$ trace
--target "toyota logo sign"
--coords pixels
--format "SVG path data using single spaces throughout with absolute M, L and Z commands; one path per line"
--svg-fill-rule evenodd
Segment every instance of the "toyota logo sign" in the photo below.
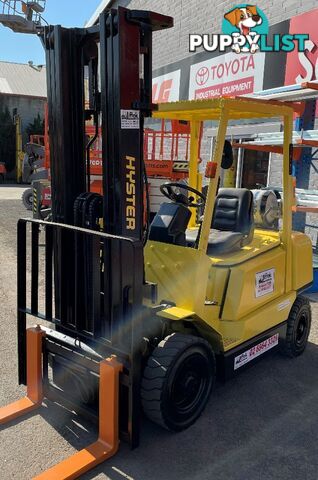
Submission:
M 207 83 L 207 82 L 209 78 L 209 69 L 206 67 L 201 67 L 198 71 L 196 75 L 196 83 L 201 86 Z

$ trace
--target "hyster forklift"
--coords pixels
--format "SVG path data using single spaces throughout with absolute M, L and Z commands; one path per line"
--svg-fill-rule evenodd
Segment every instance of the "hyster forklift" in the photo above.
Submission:
M 151 420 L 171 431 L 180 431 L 194 423 L 205 407 L 217 376 L 226 379 L 241 371 L 266 352 L 277 348 L 293 358 L 304 351 L 310 328 L 311 316 L 309 302 L 299 294 L 312 282 L 312 244 L 306 235 L 291 231 L 293 192 L 291 171 L 292 157 L 291 140 L 293 109 L 283 103 L 231 98 L 163 104 L 155 108 L 151 103 L 152 31 L 172 27 L 172 19 L 150 12 L 120 9 L 101 14 L 98 25 L 85 29 L 66 29 L 59 26 L 45 27 L 42 36 L 47 55 L 49 120 L 52 184 L 52 223 L 31 219 L 20 220 L 18 226 L 18 329 L 19 383 L 27 386 L 27 397 L 0 409 L 0 425 L 40 407 L 44 396 L 80 414 L 99 421 L 99 436 L 96 442 L 35 478 L 40 479 L 74 479 L 116 453 L 120 437 L 136 448 L 139 438 L 139 419 L 142 409 Z M 284 123 L 283 207 L 277 230 L 269 225 L 270 209 L 261 209 L 254 223 L 252 194 L 248 189 L 219 189 L 220 178 L 227 125 L 230 120 L 279 117 Z M 190 184 L 166 183 L 161 188 L 168 201 L 163 203 L 153 221 L 144 232 L 143 191 L 146 184 L 143 156 L 143 120 L 151 114 L 156 118 L 189 121 L 191 126 Z M 88 160 L 85 148 L 85 122 L 89 117 L 102 124 L 103 166 L 103 196 L 90 192 L 86 172 Z M 207 196 L 195 185 L 200 123 L 207 120 L 219 121 Z M 89 107 L 85 111 L 84 74 L 89 76 Z M 26 328 L 27 318 L 36 321 L 36 327 Z M 28 263 L 31 271 L 29 282 Z

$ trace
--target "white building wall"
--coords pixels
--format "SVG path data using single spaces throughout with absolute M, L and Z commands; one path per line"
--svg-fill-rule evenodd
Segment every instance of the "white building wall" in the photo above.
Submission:
M 223 17 L 226 12 L 235 6 L 235 2 L 230 0 L 220 1 L 177 0 L 173 1 L 169 0 L 132 0 L 128 2 L 126 0 L 114 2 L 114 6 L 121 4 L 127 5 L 129 9 L 146 9 L 174 17 L 174 27 L 165 31 L 157 32 L 154 35 L 153 62 L 154 70 L 158 68 L 183 59 L 190 56 L 189 50 L 189 33 L 215 33 L 220 32 Z M 318 0 L 258 0 L 256 3 L 258 7 L 262 9 L 268 18 L 270 25 L 289 19 L 298 14 L 303 13 L 318 7 Z

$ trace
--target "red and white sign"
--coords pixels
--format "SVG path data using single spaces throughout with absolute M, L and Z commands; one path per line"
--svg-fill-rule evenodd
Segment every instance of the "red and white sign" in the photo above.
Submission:
M 290 34 L 309 34 L 309 40 L 306 41 L 306 50 L 303 52 L 294 51 L 287 54 L 287 58 L 285 78 L 285 85 L 289 85 L 316 80 L 318 80 L 318 31 L 317 27 L 318 21 L 318 9 L 316 9 L 295 17 L 290 20 Z
M 275 269 L 270 269 L 257 273 L 255 277 L 255 297 L 258 298 L 273 292 L 274 291 Z
M 279 335 L 278 333 L 274 335 L 239 355 L 234 359 L 234 370 L 236 370 L 254 359 L 271 349 L 278 345 L 279 339 Z
M 181 70 L 177 70 L 155 78 L 153 78 L 152 87 L 152 99 L 153 103 L 162 103 L 178 101 L 180 93 L 180 82 Z
M 265 54 L 261 52 L 254 54 L 238 55 L 233 52 L 225 54 L 191 66 L 190 74 L 189 95 L 189 99 L 209 99 L 224 96 L 235 96 L 247 94 L 262 89 L 263 83 Z
M 50 207 L 51 205 L 51 187 L 49 186 L 47 187 L 45 187 L 42 191 L 42 205 L 46 207 Z

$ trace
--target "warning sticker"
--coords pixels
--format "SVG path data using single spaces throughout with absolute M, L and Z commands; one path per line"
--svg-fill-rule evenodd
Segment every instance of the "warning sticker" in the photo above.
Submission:
M 251 348 L 245 352 L 234 358 L 234 370 L 236 370 L 264 353 L 277 345 L 279 340 L 279 335 L 278 333 Z
M 139 129 L 140 127 L 140 112 L 137 110 L 121 110 L 121 129 Z
M 281 311 L 290 306 L 291 302 L 288 298 L 287 300 L 279 304 L 277 308 L 278 311 Z
M 274 283 L 275 269 L 268 269 L 270 270 L 263 271 L 256 274 L 255 281 L 255 294 L 256 298 L 260 297 L 273 292 L 274 290 Z

